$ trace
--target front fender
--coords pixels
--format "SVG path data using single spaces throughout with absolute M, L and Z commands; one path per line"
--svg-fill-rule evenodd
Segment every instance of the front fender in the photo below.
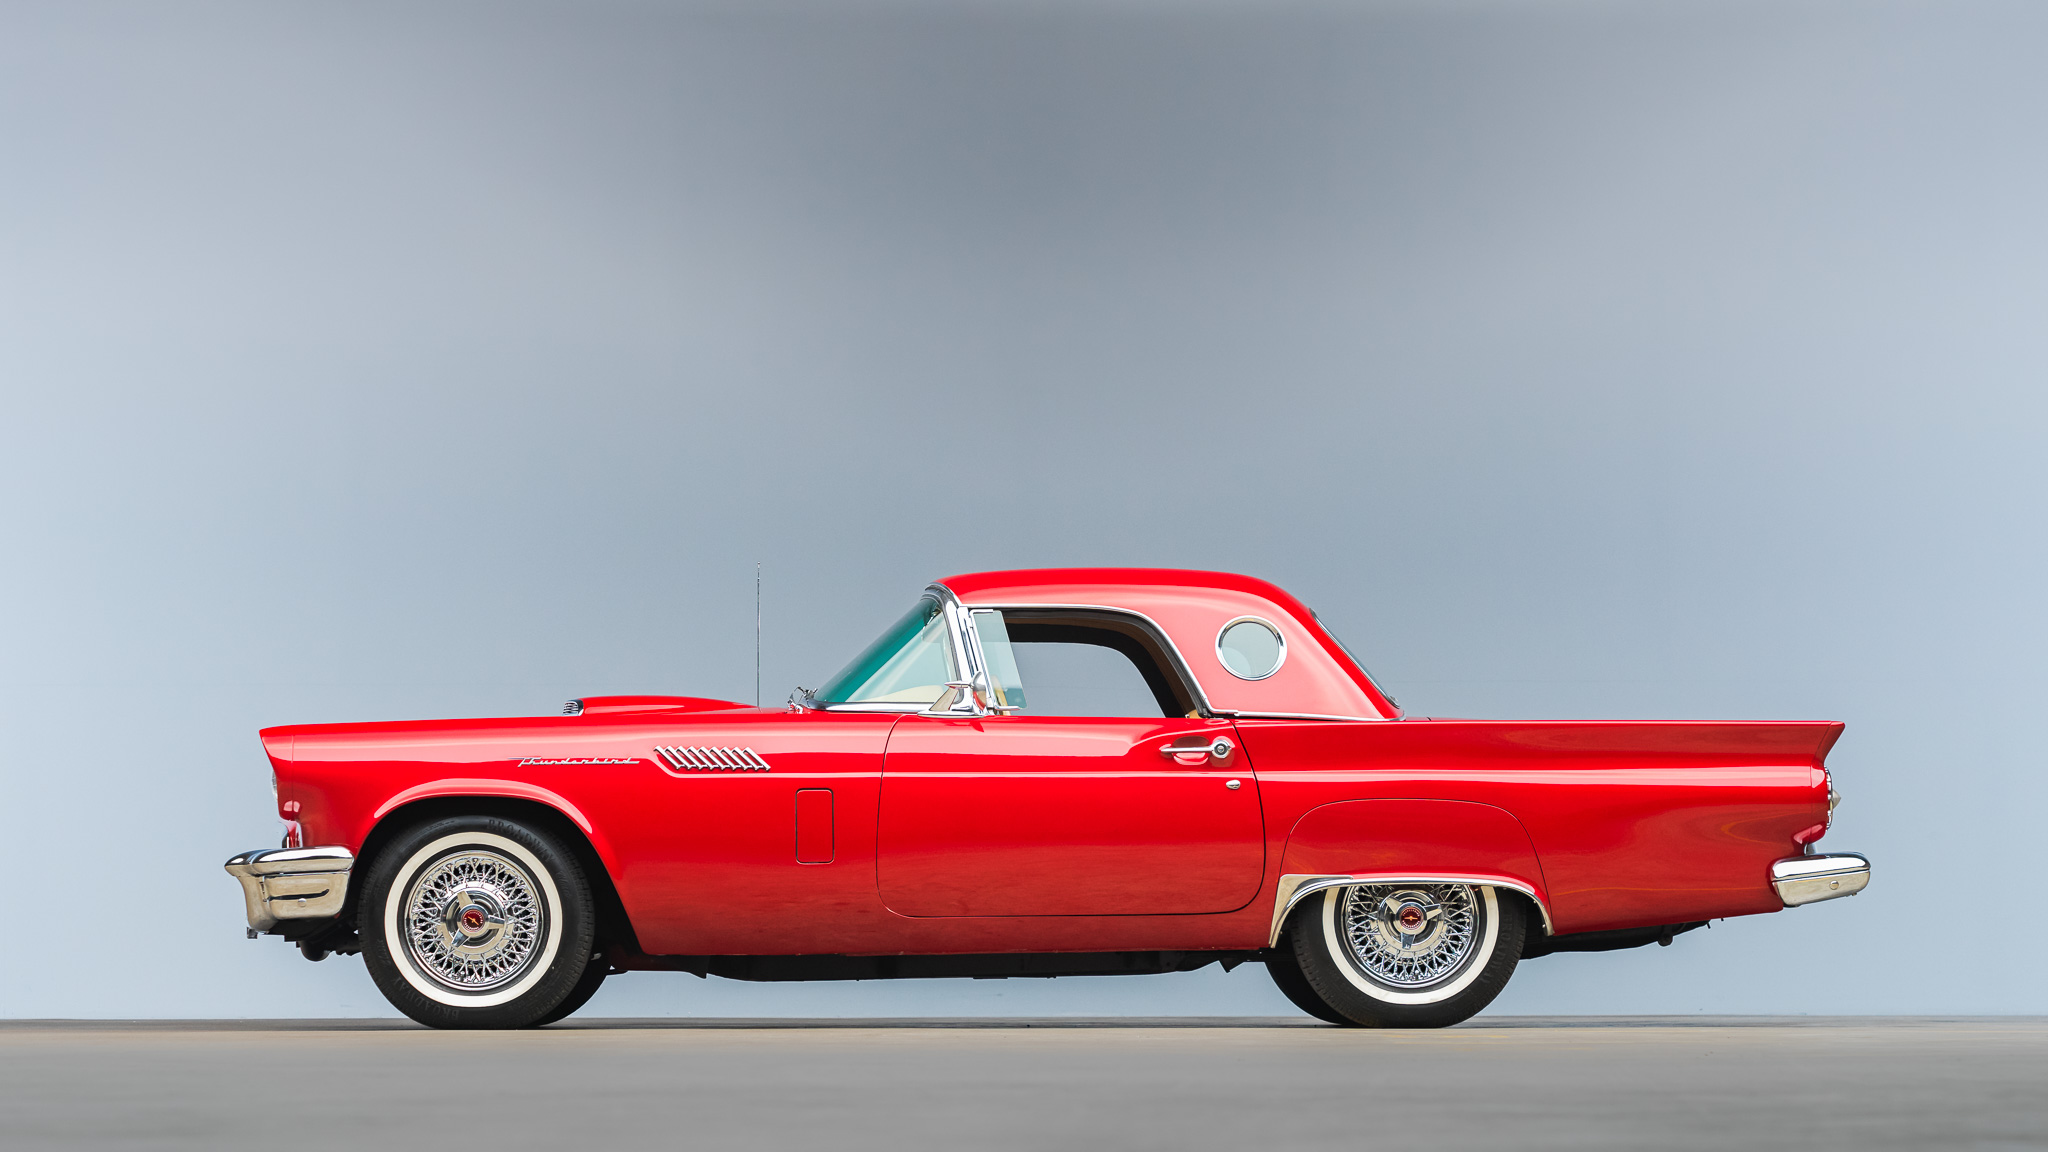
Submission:
M 408 788 L 387 799 L 372 814 L 373 825 L 398 808 L 423 799 L 456 796 L 472 796 L 532 800 L 556 809 L 571 820 L 588 836 L 595 831 L 590 821 L 576 806 L 553 791 L 523 782 L 497 779 L 452 778 L 438 780 Z
M 387 816 L 407 806 L 423 800 L 473 798 L 529 801 L 552 809 L 570 821 L 582 834 L 603 867 L 612 875 L 617 875 L 617 858 L 608 839 L 574 803 L 555 791 L 526 782 L 496 778 L 447 778 L 409 787 L 389 797 L 376 807 L 358 841 L 358 852 L 362 850 L 373 830 L 381 826 Z

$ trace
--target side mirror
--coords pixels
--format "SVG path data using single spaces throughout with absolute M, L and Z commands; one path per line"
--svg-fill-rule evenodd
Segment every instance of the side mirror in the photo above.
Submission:
M 998 710 L 989 703 L 990 694 L 985 675 L 978 675 L 972 680 L 946 682 L 948 691 L 940 696 L 927 710 L 927 714 L 953 716 L 986 716 Z

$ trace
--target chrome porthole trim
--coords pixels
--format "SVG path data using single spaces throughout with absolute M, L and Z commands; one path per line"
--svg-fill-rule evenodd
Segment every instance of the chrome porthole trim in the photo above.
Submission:
M 1238 679 L 1255 682 L 1269 678 L 1277 673 L 1286 662 L 1288 647 L 1284 633 L 1271 621 L 1255 615 L 1245 615 L 1226 621 L 1219 629 L 1214 642 L 1214 649 L 1219 662 L 1229 674 Z M 1247 675 L 1232 668 L 1223 651 L 1223 640 L 1231 629 L 1242 624 L 1255 624 L 1263 627 L 1271 633 L 1277 645 L 1278 654 L 1271 668 L 1258 675 Z
M 530 991 L 549 972 L 561 943 L 560 895 L 548 870 L 530 850 L 509 838 L 489 833 L 463 832 L 441 837 L 418 850 L 401 866 L 386 896 L 382 919 L 387 949 L 402 977 L 417 991 L 436 1002 L 457 1007 L 481 1008 L 506 1003 Z
M 1321 916 L 1325 946 L 1347 980 L 1364 994 L 1385 1003 L 1415 1005 L 1437 1003 L 1462 993 L 1482 974 L 1498 942 L 1499 905 L 1492 886 L 1431 885 L 1403 882 L 1395 884 L 1333 887 L 1325 891 Z M 1442 903 L 1446 896 L 1469 901 L 1463 935 L 1453 933 L 1417 934 L 1416 945 L 1404 958 L 1399 948 L 1387 949 L 1370 922 L 1389 896 L 1404 906 L 1418 896 Z M 1388 979 L 1385 972 L 1414 979 Z

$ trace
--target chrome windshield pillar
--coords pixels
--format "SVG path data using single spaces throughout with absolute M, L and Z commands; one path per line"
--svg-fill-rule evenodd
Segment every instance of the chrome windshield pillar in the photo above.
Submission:
M 971 614 L 949 588 L 937 583 L 927 586 L 926 595 L 938 598 L 943 616 L 949 652 L 958 678 L 947 683 L 947 691 L 936 700 L 926 712 L 931 715 L 963 717 L 982 717 L 996 711 L 992 704 L 992 683 L 978 633 Z

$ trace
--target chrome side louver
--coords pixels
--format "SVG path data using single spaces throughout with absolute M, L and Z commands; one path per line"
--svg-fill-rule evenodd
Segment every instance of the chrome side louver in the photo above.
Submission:
M 684 747 L 657 746 L 654 751 L 672 775 L 677 771 L 742 772 L 763 772 L 772 770 L 770 765 L 750 748 Z
M 562 715 L 579 715 L 583 712 L 584 704 L 581 699 L 573 699 L 563 704 L 562 711 Z

